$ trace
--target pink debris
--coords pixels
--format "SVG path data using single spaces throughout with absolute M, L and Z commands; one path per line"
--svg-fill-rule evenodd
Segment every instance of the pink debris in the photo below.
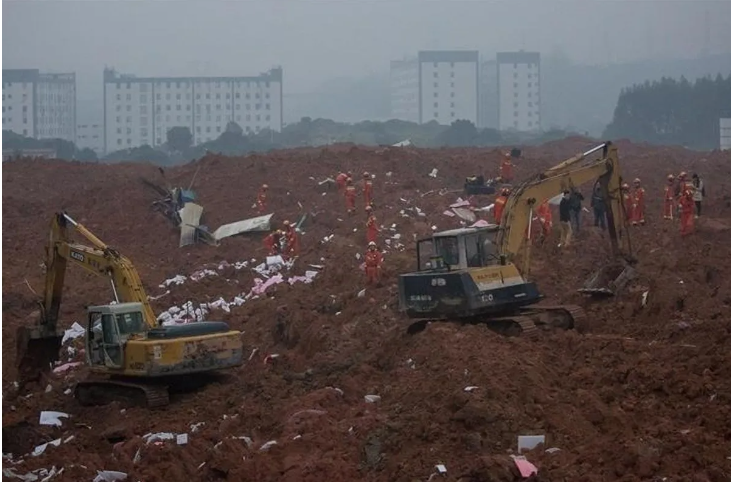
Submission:
M 513 456 L 514 462 L 520 473 L 522 477 L 529 477 L 534 474 L 538 474 L 538 469 L 524 457 Z
M 84 364 L 81 362 L 70 362 L 72 363 L 67 363 L 59 366 L 53 369 L 53 372 L 58 374 L 63 373 L 73 368 Z

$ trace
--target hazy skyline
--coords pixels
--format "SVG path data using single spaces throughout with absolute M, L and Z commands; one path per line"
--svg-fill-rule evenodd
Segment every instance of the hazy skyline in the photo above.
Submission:
M 94 1 L 38 0 L 3 0 L 3 68 L 38 68 L 49 72 L 77 72 L 80 99 L 99 96 L 101 92 L 101 78 L 104 65 L 141 76 L 254 75 L 280 64 L 284 69 L 285 93 L 309 92 L 331 77 L 356 77 L 388 71 L 389 61 L 427 49 L 476 49 L 486 56 L 498 51 L 535 50 L 546 55 L 559 50 L 577 63 L 598 63 L 631 61 L 652 57 L 696 57 L 706 50 L 711 54 L 731 51 L 731 1 L 602 1 L 598 0 L 501 2 L 445 0 L 362 0 L 318 1 L 314 0 L 166 1 L 98 0 Z

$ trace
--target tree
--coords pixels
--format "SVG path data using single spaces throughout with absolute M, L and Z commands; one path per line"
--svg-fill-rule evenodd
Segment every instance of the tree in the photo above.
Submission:
M 467 120 L 455 120 L 447 130 L 443 132 L 440 138 L 442 145 L 458 147 L 456 146 L 468 146 L 475 145 L 479 133 L 473 123 Z
M 233 121 L 229 121 L 226 126 L 225 131 L 225 132 L 235 134 L 239 136 L 243 136 L 243 130 L 237 123 Z
M 169 148 L 173 151 L 178 152 L 182 152 L 191 147 L 193 143 L 193 137 L 189 128 L 185 126 L 175 126 L 168 130 L 167 135 L 167 143 Z

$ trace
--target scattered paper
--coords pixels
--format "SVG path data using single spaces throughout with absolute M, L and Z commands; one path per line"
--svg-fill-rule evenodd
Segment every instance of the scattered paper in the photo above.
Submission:
M 381 397 L 377 395 L 365 395 L 365 397 L 364 398 L 366 403 L 375 403 L 381 401 Z
M 264 451 L 269 450 L 272 446 L 277 445 L 277 442 L 274 440 L 267 442 L 261 446 L 260 451 Z
M 442 464 L 439 464 L 435 466 L 438 472 L 442 474 L 446 473 L 447 471 L 446 466 Z
M 34 456 L 38 456 L 44 453 L 47 447 L 50 445 L 58 447 L 61 443 L 61 438 L 59 438 L 52 441 L 36 446 L 33 451 L 31 455 Z
M 92 482 L 113 482 L 122 481 L 126 480 L 128 476 L 126 473 L 115 471 L 97 471 L 97 475 Z
M 160 432 L 156 433 L 148 433 L 142 437 L 144 441 L 148 444 L 157 441 L 171 440 L 175 438 L 175 434 L 167 432 Z
M 183 434 L 178 434 L 176 437 L 176 441 L 177 445 L 186 445 L 188 442 L 188 434 L 186 433 L 181 433 Z
M 465 393 L 466 392 L 472 392 L 478 389 L 478 387 L 476 386 L 468 386 L 464 388 Z
M 61 418 L 67 418 L 71 416 L 67 413 L 54 411 L 41 411 L 40 416 L 39 425 L 58 426 L 59 428 L 62 424 Z
M 437 168 L 433 168 L 431 172 L 429 173 L 429 177 L 436 178 L 438 173 L 438 169 Z
M 70 329 L 65 330 L 64 335 L 62 340 L 62 344 L 69 340 L 75 339 L 79 337 L 84 335 L 86 330 L 83 326 L 76 322 L 74 322 Z

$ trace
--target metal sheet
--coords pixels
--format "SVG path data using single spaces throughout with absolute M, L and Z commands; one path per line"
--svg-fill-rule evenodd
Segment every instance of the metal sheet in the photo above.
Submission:
M 188 202 L 180 211 L 181 223 L 180 240 L 179 247 L 191 245 L 195 243 L 195 238 L 196 228 L 200 225 L 200 221 L 203 211 L 203 207 L 194 203 Z
M 270 221 L 273 214 L 266 215 L 240 221 L 224 225 L 220 227 L 213 233 L 213 237 L 218 240 L 238 234 L 248 232 L 269 231 L 271 228 Z

